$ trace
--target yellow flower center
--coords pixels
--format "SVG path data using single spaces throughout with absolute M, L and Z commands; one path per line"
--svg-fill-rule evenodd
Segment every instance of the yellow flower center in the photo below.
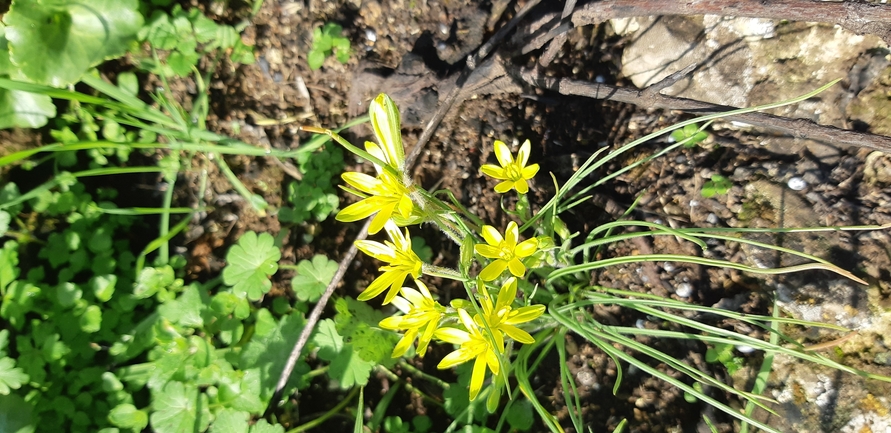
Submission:
M 504 168 L 504 172 L 507 178 L 513 181 L 516 181 L 522 179 L 522 168 L 516 163 L 509 163 Z
M 500 259 L 507 261 L 513 260 L 514 256 L 514 247 L 512 247 L 505 242 L 502 242 L 500 246 Z

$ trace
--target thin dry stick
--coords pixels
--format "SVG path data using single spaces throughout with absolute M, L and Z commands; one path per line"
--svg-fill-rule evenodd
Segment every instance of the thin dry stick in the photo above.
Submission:
M 603 84 L 563 78 L 547 77 L 540 69 L 530 69 L 504 66 L 511 76 L 531 86 L 558 92 L 564 95 L 586 96 L 590 98 L 622 102 L 649 108 L 671 109 L 700 114 L 724 112 L 738 109 L 734 107 L 708 103 L 690 99 L 663 95 L 657 92 L 625 88 Z M 807 138 L 846 148 L 859 147 L 882 151 L 886 153 L 891 152 L 891 137 L 845 130 L 829 126 L 820 125 L 806 119 L 792 119 L 758 112 L 729 116 L 728 119 L 784 132 L 798 138 Z
M 350 264 L 356 256 L 358 250 L 354 241 L 345 255 L 327 288 L 314 307 L 292 350 L 276 385 L 274 393 L 263 416 L 268 417 L 273 409 L 278 406 L 278 402 L 298 360 L 312 332 L 335 289 L 344 276 Z M 371 219 L 368 219 L 356 237 L 356 241 L 362 240 L 367 237 Z

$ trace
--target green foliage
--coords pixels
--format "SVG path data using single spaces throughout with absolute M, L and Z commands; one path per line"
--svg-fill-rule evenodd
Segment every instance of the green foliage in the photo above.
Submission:
M 185 12 L 179 5 L 175 5 L 169 14 L 162 10 L 155 10 L 144 27 L 138 33 L 139 40 L 146 42 L 155 50 L 163 50 L 169 53 L 165 62 L 159 62 L 154 55 L 137 56 L 137 60 L 143 69 L 165 77 L 176 76 L 184 77 L 190 75 L 202 57 L 218 50 L 229 53 L 230 60 L 235 63 L 250 64 L 254 62 L 252 47 L 245 45 L 236 29 L 230 26 L 216 23 L 205 16 L 197 8 Z
M 412 249 L 418 256 L 420 260 L 426 263 L 431 263 L 433 258 L 433 253 L 431 247 L 427 245 L 423 238 L 419 236 L 415 236 L 411 238 L 412 244 Z
M 348 62 L 350 53 L 350 42 L 348 38 L 342 36 L 342 28 L 339 24 L 333 23 L 326 23 L 325 25 L 314 29 L 313 34 L 313 45 L 307 56 L 307 60 L 309 65 L 312 70 L 316 70 L 320 68 L 327 57 L 334 54 L 339 62 L 344 64 Z
M 728 179 L 720 175 L 712 175 L 710 180 L 704 183 L 700 194 L 707 199 L 716 195 L 725 194 L 729 191 L 732 186 L 732 182 Z
M 60 0 L 40 2 L 25 0 L 12 1 L 9 11 L 4 17 L 4 24 L 0 29 L 0 76 L 14 79 L 60 87 L 75 83 L 92 67 L 105 60 L 123 55 L 143 24 L 143 19 L 138 10 L 138 0 L 97 0 L 90 3 L 90 7 L 85 7 L 79 2 L 71 0 Z M 49 96 L 14 90 L 1 89 L 0 97 L 0 128 L 17 127 L 40 127 L 57 114 Z
M 258 300 L 271 289 L 271 283 L 269 277 L 277 271 L 278 267 L 277 262 L 281 256 L 279 249 L 275 247 L 273 237 L 267 233 L 263 233 L 258 236 L 255 232 L 247 232 L 239 239 L 238 244 L 232 247 L 226 257 L 228 264 L 223 273 L 223 280 L 225 284 L 232 286 L 234 293 L 238 296 L 244 296 L 253 301 Z
M 684 144 L 685 147 L 691 148 L 708 138 L 708 133 L 700 130 L 700 126 L 695 123 L 685 125 L 685 126 L 679 129 L 672 131 L 671 136 L 676 142 L 680 142 L 687 140 Z
M 292 279 L 292 289 L 299 300 L 306 302 L 316 302 L 324 292 L 328 285 L 331 281 L 338 268 L 338 263 L 330 260 L 323 255 L 315 255 L 311 262 L 307 260 L 302 260 L 297 266 L 297 270 L 298 274 Z
M 735 356 L 733 351 L 734 347 L 732 344 L 718 343 L 713 347 L 707 348 L 705 360 L 710 363 L 720 363 L 726 367 L 729 374 L 733 374 L 744 366 L 745 360 L 741 357 Z
M 523 399 L 514 401 L 508 410 L 506 417 L 511 428 L 520 431 L 526 431 L 530 429 L 534 421 L 534 410 L 531 404 L 528 400 Z
M 91 67 L 107 59 L 117 57 L 125 53 L 128 45 L 143 24 L 137 0 L 94 0 L 87 9 L 75 1 L 58 0 L 50 2 L 19 1 L 13 2 L 4 20 L 7 25 L 6 36 L 9 42 L 10 61 L 19 68 L 22 75 L 33 82 L 59 87 L 74 83 Z
M 286 200 L 292 206 L 280 208 L 279 221 L 299 224 L 310 220 L 323 221 L 332 213 L 337 210 L 339 203 L 333 180 L 344 168 L 343 153 L 340 148 L 332 146 L 326 146 L 318 152 L 300 154 L 297 158 L 297 162 L 303 177 L 299 182 L 295 181 L 288 182 Z

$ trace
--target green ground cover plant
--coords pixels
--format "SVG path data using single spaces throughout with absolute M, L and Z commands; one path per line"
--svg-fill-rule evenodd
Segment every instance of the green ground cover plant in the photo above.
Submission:
M 339 62 L 344 64 L 348 62 L 350 54 L 350 40 L 342 35 L 343 29 L 341 25 L 334 23 L 327 23 L 322 26 L 315 28 L 313 32 L 313 38 L 312 47 L 307 56 L 307 60 L 309 67 L 313 70 L 320 69 L 326 58 L 334 55 Z

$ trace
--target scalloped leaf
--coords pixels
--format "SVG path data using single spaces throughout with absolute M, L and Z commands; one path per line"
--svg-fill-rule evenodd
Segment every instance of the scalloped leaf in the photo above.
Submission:
M 88 8 L 84 2 L 69 0 L 18 0 L 13 2 L 3 21 L 7 24 L 6 35 L 9 42 L 12 63 L 16 65 L 26 77 L 35 82 L 60 87 L 79 81 L 82 75 L 93 66 L 107 59 L 118 57 L 125 53 L 130 42 L 134 40 L 143 23 L 137 0 L 90 0 Z

